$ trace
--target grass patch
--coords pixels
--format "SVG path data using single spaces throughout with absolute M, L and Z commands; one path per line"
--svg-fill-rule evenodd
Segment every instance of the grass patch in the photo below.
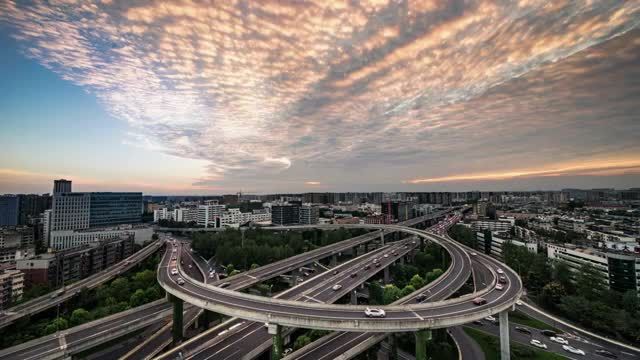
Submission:
M 509 313 L 509 321 L 522 325 L 530 327 L 541 330 L 551 330 L 557 333 L 562 333 L 564 332 L 544 322 L 533 318 L 523 312 L 519 310 L 514 311 Z
M 478 343 L 486 357 L 486 360 L 500 360 L 500 347 L 499 338 L 485 332 L 468 327 L 463 327 L 465 333 L 474 339 Z M 549 352 L 537 349 L 533 347 L 512 341 L 510 342 L 511 352 L 511 358 L 515 360 L 521 359 L 534 360 L 567 360 L 566 357 Z

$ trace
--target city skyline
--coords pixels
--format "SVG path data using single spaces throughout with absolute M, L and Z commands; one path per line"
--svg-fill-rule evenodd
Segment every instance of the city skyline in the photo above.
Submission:
M 0 141 L 6 146 L 0 164 L 0 193 L 50 193 L 53 178 L 73 179 L 75 191 L 141 191 L 147 194 L 298 193 L 307 192 L 382 191 L 559 190 L 563 188 L 631 188 L 640 185 L 640 124 L 636 115 L 640 109 L 640 17 L 635 2 L 607 3 L 521 2 L 503 8 L 491 2 L 396 4 L 344 5 L 320 2 L 304 6 L 287 3 L 225 3 L 211 9 L 195 3 L 129 5 L 115 1 L 84 2 L 82 6 L 36 2 L 25 4 L 8 1 L 0 4 L 0 40 L 8 45 L 0 51 L 0 109 Z

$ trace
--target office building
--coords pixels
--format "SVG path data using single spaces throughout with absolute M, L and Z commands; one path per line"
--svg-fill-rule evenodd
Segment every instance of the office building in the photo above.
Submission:
M 53 193 L 54 195 L 60 193 L 67 193 L 72 192 L 72 182 L 69 180 L 64 179 L 60 179 L 58 180 L 54 180 L 54 186 Z
M 0 310 L 4 310 L 22 298 L 24 286 L 24 275 L 22 272 L 15 270 L 0 270 Z
M 476 233 L 476 237 L 477 249 L 478 249 L 486 254 L 502 259 L 502 255 L 503 247 L 506 243 L 510 243 L 514 245 L 524 247 L 529 251 L 533 253 L 538 253 L 538 243 L 534 240 L 521 240 L 511 239 L 508 233 L 485 231 L 481 231 Z
M 35 284 L 42 284 L 57 288 L 65 282 L 78 280 L 101 271 L 111 266 L 133 254 L 133 236 L 121 236 L 119 238 L 87 244 L 78 247 L 57 251 L 51 251 L 32 258 L 16 260 L 16 268 L 24 273 L 24 278 L 28 286 Z
M 90 210 L 89 227 L 93 228 L 125 224 L 133 224 L 142 222 L 142 193 L 128 192 L 94 192 L 90 194 Z
M 403 222 L 413 217 L 413 203 L 406 201 L 389 201 L 381 203 L 381 208 L 382 214 L 387 216 L 391 220 L 388 222 Z
M 304 205 L 299 208 L 299 223 L 305 225 L 317 224 L 319 217 L 319 209 L 317 206 L 309 205 Z
M 35 245 L 34 238 L 35 236 L 33 227 L 25 226 L 15 226 L 13 227 L 4 227 L 0 228 L 0 249 L 19 248 L 33 247 Z
M 59 250 L 78 247 L 84 245 L 105 240 L 117 239 L 123 237 L 130 237 L 135 238 L 136 232 L 132 229 L 125 226 L 124 228 L 117 227 L 111 228 L 92 229 L 80 230 L 70 230 L 52 231 L 49 235 L 49 247 L 52 249 Z
M 179 208 L 173 210 L 173 220 L 179 222 L 197 222 L 198 214 L 198 209 L 196 208 Z
M 584 233 L 588 226 L 593 224 L 592 222 L 588 222 L 583 219 L 579 219 L 567 217 L 562 217 L 558 218 L 558 222 L 557 227 L 563 230 L 568 231 L 572 231 L 578 233 Z
M 277 205 L 272 205 L 271 210 L 271 218 L 272 224 L 277 225 L 286 225 L 295 224 L 299 223 L 300 219 L 300 206 L 292 204 L 281 204 Z
M 19 211 L 19 201 L 17 196 L 13 195 L 2 195 L 0 198 L 0 226 L 13 226 L 18 225 Z
M 547 253 L 548 259 L 565 262 L 574 273 L 578 272 L 584 263 L 589 263 L 596 269 L 610 289 L 625 292 L 629 290 L 638 290 L 640 287 L 640 258 L 632 251 L 614 251 L 610 250 L 604 251 L 588 248 L 579 248 L 570 244 L 560 245 L 547 244 Z
M 207 201 L 206 200 L 204 205 L 199 205 L 197 212 L 197 224 L 206 227 L 212 227 L 217 228 L 221 227 L 221 218 L 224 211 L 225 207 L 224 205 L 220 205 L 217 200 L 211 200 Z
M 173 217 L 174 213 L 171 211 L 169 211 L 166 207 L 164 208 L 157 209 L 153 211 L 153 221 L 157 223 L 158 221 L 163 220 L 174 220 Z
M 54 194 L 52 207 L 50 231 L 84 229 L 88 229 L 90 225 L 90 203 L 91 197 L 89 193 L 76 193 L 67 192 L 63 193 L 58 193 Z
M 512 221 L 506 220 L 480 220 L 472 221 L 470 225 L 473 230 L 477 232 L 477 231 L 488 230 L 492 232 L 497 231 L 509 231 L 514 225 L 515 219 Z

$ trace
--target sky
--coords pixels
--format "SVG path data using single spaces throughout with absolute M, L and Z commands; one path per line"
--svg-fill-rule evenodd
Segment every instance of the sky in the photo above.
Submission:
M 148 194 L 197 194 L 332 191 L 434 191 L 562 189 L 568 187 L 640 188 L 640 1 L 426 1 L 411 0 L 327 1 L 143 1 L 87 0 L 0 1 L 0 166 L 0 193 L 50 192 L 54 178 L 69 178 L 77 191 L 141 191 Z

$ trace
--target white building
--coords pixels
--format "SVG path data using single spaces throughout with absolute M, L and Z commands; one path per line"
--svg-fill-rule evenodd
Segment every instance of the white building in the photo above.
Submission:
M 51 224 L 50 231 L 84 229 L 88 229 L 90 225 L 90 193 L 73 193 L 58 193 L 53 197 L 51 219 Z
M 160 208 L 162 209 L 157 209 L 153 211 L 153 221 L 157 223 L 160 220 L 174 220 L 173 215 L 174 213 L 166 208 Z
M 483 252 L 502 259 L 502 250 L 505 243 L 509 242 L 514 245 L 525 247 L 529 251 L 533 253 L 538 253 L 538 243 L 535 241 L 523 241 L 512 239 L 507 239 L 500 237 L 498 232 L 492 232 L 488 238 L 486 237 L 484 232 L 476 232 L 476 239 L 478 247 Z
M 300 224 L 317 224 L 319 217 L 319 207 L 310 205 L 304 205 L 299 208 L 299 219 Z
M 637 238 L 633 237 L 626 236 L 621 232 L 603 232 L 586 229 L 584 232 L 588 240 L 598 241 L 600 242 L 623 243 L 635 243 Z
M 225 207 L 226 206 L 218 204 L 218 201 L 212 200 L 213 201 L 208 201 L 203 205 L 198 205 L 197 220 L 197 224 L 202 226 L 209 227 L 221 227 L 221 220 Z
M 492 231 L 509 231 L 513 225 L 512 221 L 499 220 L 478 220 L 471 223 L 471 228 L 475 231 L 487 230 Z
M 173 219 L 178 222 L 196 222 L 198 218 L 198 209 L 196 208 L 178 208 L 173 210 Z
M 109 239 L 119 238 L 124 235 L 131 235 L 135 237 L 136 232 L 130 229 L 113 228 L 115 229 L 84 230 L 86 231 L 78 230 L 72 230 L 52 231 L 50 234 L 50 248 L 58 250 L 76 247 L 82 245 Z
M 567 231 L 572 231 L 578 233 L 584 233 L 589 225 L 594 223 L 587 222 L 583 219 L 579 219 L 567 217 L 562 217 L 558 218 L 558 222 L 557 226 L 561 229 Z

